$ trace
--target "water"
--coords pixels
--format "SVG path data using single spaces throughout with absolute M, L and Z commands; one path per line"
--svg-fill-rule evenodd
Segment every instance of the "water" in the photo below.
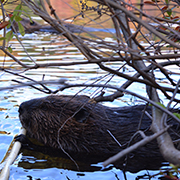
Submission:
M 10 172 L 10 180 L 39 179 L 43 180 L 46 179 L 51 179 L 55 180 L 60 179 L 105 179 L 109 180 L 120 179 L 124 179 L 124 176 L 121 170 L 114 168 L 105 171 L 85 172 L 79 172 L 67 169 L 64 165 L 69 164 L 69 161 L 61 165 L 61 159 L 52 159 L 44 155 L 30 152 L 22 152 L 11 167 Z M 26 71 L 8 57 L 4 57 L 1 53 L 0 58 L 0 65 L 7 68 L 12 67 L 20 76 L 13 75 L 5 72 L 0 71 L 0 88 L 18 84 L 12 80 L 23 82 L 28 82 L 29 80 L 24 78 L 24 76 L 39 81 L 44 80 L 53 81 L 57 81 L 63 78 L 67 79 L 67 83 L 91 83 L 95 81 L 103 83 L 110 79 L 112 75 L 107 75 L 104 71 L 100 70 L 97 65 L 93 64 L 85 65 L 63 66 L 57 67 L 48 67 Z M 61 37 L 55 34 L 43 33 L 35 33 L 22 37 L 22 42 L 28 53 L 33 59 L 35 61 L 39 63 L 50 63 L 54 62 L 59 63 L 83 61 L 86 60 L 77 49 L 70 45 L 68 41 Z M 21 125 L 18 116 L 18 106 L 24 101 L 35 98 L 46 96 L 43 92 L 38 91 L 31 87 L 21 87 L 14 89 L 0 91 L 0 160 L 2 160 L 14 136 L 19 132 Z M 129 95 L 125 95 L 124 97 L 118 99 L 113 102 L 106 102 L 105 105 L 110 106 L 120 106 L 137 104 L 142 102 L 142 101 Z M 29 65 L 33 65 L 33 62 L 29 60 L 27 55 L 17 41 L 15 39 L 11 41 L 14 56 L 21 59 Z M 134 91 L 135 91 L 142 95 L 146 96 L 145 89 L 143 85 L 137 83 L 128 89 Z M 99 92 L 99 88 L 86 88 L 79 94 L 85 94 L 91 96 Z M 58 94 L 75 94 L 84 88 L 69 88 L 62 92 L 58 92 Z M 118 85 L 119 86 L 125 82 L 125 79 L 114 77 L 111 81 L 111 85 Z M 135 177 L 146 174 L 146 171 L 142 171 L 136 174 L 126 173 L 127 179 L 135 179 Z M 51 92 L 58 89 L 58 86 L 52 84 L 47 86 Z M 121 64 L 121 62 L 117 62 L 108 64 L 117 69 Z M 130 67 L 129 69 L 125 70 L 127 74 L 135 74 Z M 113 90 L 105 90 L 108 95 L 113 92 Z M 148 171 L 149 174 L 154 174 L 159 171 Z M 38 86 L 36 87 L 40 88 L 42 87 Z

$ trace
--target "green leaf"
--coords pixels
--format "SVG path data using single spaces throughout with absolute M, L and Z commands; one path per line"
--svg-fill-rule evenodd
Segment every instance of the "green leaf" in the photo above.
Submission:
M 178 167 L 178 165 L 174 165 L 170 163 L 170 165 L 176 173 L 177 172 L 178 172 L 179 165 Z
M 165 16 L 164 19 L 172 20 L 171 19 L 171 17 L 167 16 Z
M 169 4 L 169 0 L 165 0 L 166 4 Z
M 7 39 L 4 37 L 0 37 L 0 41 L 3 40 Z
M 19 15 L 20 16 L 22 12 L 22 4 L 18 4 L 20 5 L 16 6 L 15 11 L 14 9 L 13 14 L 14 16 Z
M 173 113 L 176 117 L 180 119 L 180 114 L 178 113 Z
M 157 104 L 166 109 L 166 108 L 162 103 L 158 102 L 155 103 Z
M 23 19 L 18 15 L 16 16 L 15 16 L 14 20 L 17 22 L 21 21 Z
M 168 12 L 167 13 L 169 17 L 172 15 L 172 10 L 170 9 L 166 11 Z
M 21 10 L 22 8 L 22 4 L 20 2 L 20 4 L 16 6 L 15 10 Z
M 14 15 L 10 17 L 9 22 L 13 22 L 13 21 L 15 17 Z
M 7 27 L 8 28 L 12 27 L 11 26 L 12 21 L 13 22 L 15 16 L 13 15 L 14 16 L 10 17 L 9 24 Z
M 13 51 L 11 47 L 10 46 L 7 48 L 10 53 L 14 52 Z
M 23 26 L 20 22 L 18 22 L 18 26 L 20 34 L 23 36 L 25 35 L 25 30 Z
M 14 35 L 12 30 L 8 32 L 7 31 L 5 38 L 8 40 L 6 41 L 10 41 L 13 37 L 13 35 Z
M 10 28 L 11 27 L 11 23 L 9 21 L 9 25 L 8 23 L 7 28 Z
M 31 17 L 31 15 L 29 15 L 29 11 L 28 13 L 27 9 L 22 6 L 22 10 L 21 8 L 22 12 L 22 14 L 23 14 L 30 19 L 30 22 L 33 23 L 33 21 Z
M 33 21 L 31 17 L 29 15 L 30 22 L 33 23 Z
M 33 21 L 30 15 L 28 13 L 24 15 L 27 16 L 32 24 Z M 23 10 L 23 12 L 26 12 L 26 10 Z
M 158 102 L 155 103 L 157 104 L 166 109 L 166 108 L 162 103 Z M 151 104 L 149 104 L 149 106 L 154 106 Z

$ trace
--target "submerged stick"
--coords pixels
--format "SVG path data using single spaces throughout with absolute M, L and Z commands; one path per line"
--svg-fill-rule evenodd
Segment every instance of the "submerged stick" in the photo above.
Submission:
M 10 165 L 13 163 L 17 156 L 21 147 L 21 143 L 17 141 L 18 142 L 15 142 L 11 151 L 5 162 L 5 164 L 0 174 L 0 180 L 8 180 L 10 172 Z M 24 134 L 25 136 L 26 132 L 26 131 L 23 127 L 20 132 L 20 134 Z

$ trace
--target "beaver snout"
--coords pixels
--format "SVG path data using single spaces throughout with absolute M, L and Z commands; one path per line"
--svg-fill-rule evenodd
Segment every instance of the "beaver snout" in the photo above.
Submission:
M 41 106 L 42 104 L 42 100 L 41 102 L 39 97 L 38 99 L 34 99 L 27 101 L 24 102 L 20 104 L 18 111 L 20 115 L 24 113 L 24 112 L 28 113 L 26 112 L 30 112 L 35 109 Z
M 33 130 L 35 125 L 37 128 L 37 124 L 32 122 L 31 118 L 33 118 L 33 114 L 35 114 L 34 112 L 38 110 L 40 108 L 41 108 L 42 101 L 38 100 L 41 98 L 37 99 L 33 99 L 28 101 L 26 101 L 20 104 L 18 111 L 19 113 L 19 118 L 21 122 L 23 127 L 27 129 L 32 128 L 33 126 Z

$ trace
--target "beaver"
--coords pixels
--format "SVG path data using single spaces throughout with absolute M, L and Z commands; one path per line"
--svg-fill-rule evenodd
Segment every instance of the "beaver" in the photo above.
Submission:
M 139 121 L 142 115 L 142 112 L 146 105 L 138 105 L 113 108 L 102 105 L 102 104 L 93 102 L 88 96 L 80 95 L 75 96 L 65 95 L 51 95 L 42 98 L 34 99 L 22 103 L 19 108 L 19 117 L 23 127 L 26 128 L 28 137 L 36 139 L 48 147 L 54 148 L 70 154 L 72 156 L 75 154 L 83 154 L 96 155 L 96 157 L 103 157 L 104 159 L 113 155 L 124 149 L 133 143 L 137 142 L 141 138 L 138 136 L 132 137 L 137 130 L 138 127 L 147 134 L 151 134 L 150 128 L 151 124 L 151 120 L 148 116 L 144 115 L 140 127 L 139 125 Z M 133 172 L 139 171 L 143 169 L 157 169 L 164 160 L 159 151 L 156 141 L 155 140 L 132 152 L 127 159 L 127 156 L 115 163 L 115 167 L 124 168 L 124 162 L 126 162 L 126 170 Z M 151 111 L 150 105 L 147 110 Z

